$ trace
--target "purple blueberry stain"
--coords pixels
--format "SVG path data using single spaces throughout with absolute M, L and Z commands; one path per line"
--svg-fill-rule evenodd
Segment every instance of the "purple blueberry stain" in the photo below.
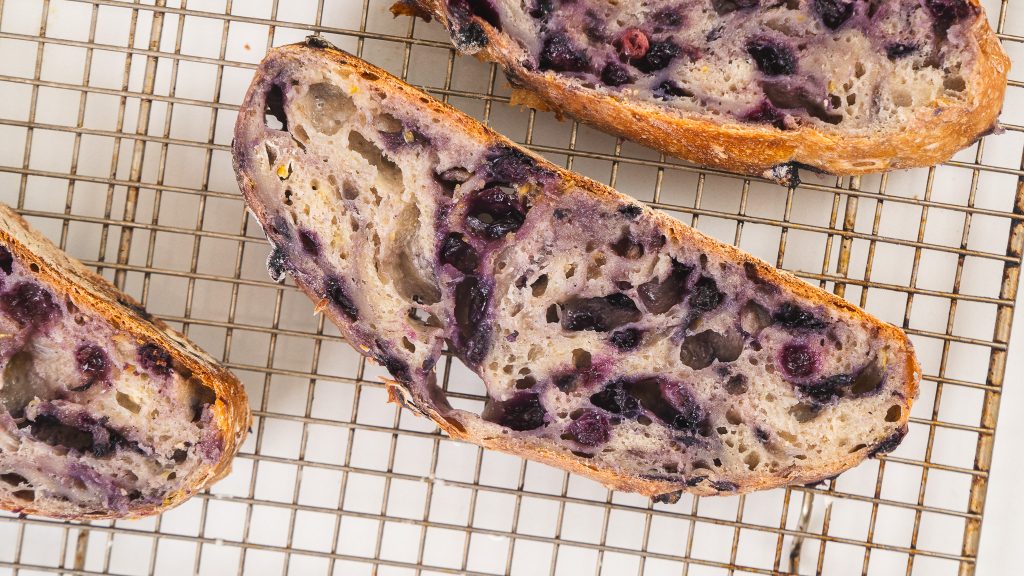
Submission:
M 510 233 L 517 231 L 525 221 L 525 209 L 520 199 L 511 192 L 499 187 L 491 187 L 478 191 L 469 198 L 466 216 L 466 225 L 469 230 L 476 235 L 490 240 L 497 240 Z
M 879 443 L 873 447 L 869 453 L 869 457 L 875 457 L 881 454 L 886 454 L 896 450 L 908 433 L 910 429 L 905 425 L 900 428 L 888 436 Z
M 694 97 L 694 93 L 686 89 L 676 81 L 670 79 L 662 82 L 655 87 L 652 93 L 655 98 L 664 101 L 669 101 L 680 98 L 687 98 Z
M 316 233 L 309 230 L 301 229 L 298 234 L 300 243 L 304 251 L 314 257 L 320 255 L 321 243 Z
M 785 374 L 791 377 L 802 379 L 810 377 L 817 372 L 818 366 L 818 354 L 813 351 L 807 344 L 791 343 L 783 347 L 779 357 L 779 362 Z
M 787 129 L 785 114 L 778 109 L 768 100 L 763 100 L 746 112 L 740 117 L 745 121 L 758 124 L 769 124 L 781 130 Z
M 625 85 L 633 82 L 634 80 L 628 71 L 625 67 L 615 62 L 608 62 L 601 71 L 601 81 L 606 85 L 614 87 Z
M 2 270 L 5 275 L 11 275 L 13 268 L 13 257 L 10 251 L 5 246 L 0 246 L 0 270 Z
M 783 304 L 773 316 L 773 319 L 778 323 L 787 328 L 795 330 L 819 330 L 825 327 L 825 323 L 813 314 L 794 304 L 788 302 Z
M 490 325 L 487 321 L 487 315 L 490 303 L 492 288 L 490 284 L 474 276 L 467 276 L 456 286 L 455 295 L 455 318 L 458 329 L 459 349 L 463 357 L 472 365 L 477 365 L 482 362 L 490 348 Z
M 675 7 L 666 7 L 657 11 L 650 17 L 650 21 L 654 24 L 656 33 L 679 28 L 684 23 L 685 18 L 680 9 Z
M 485 408 L 482 417 L 487 420 L 516 431 L 528 431 L 537 429 L 545 426 L 547 413 L 541 402 L 539 395 L 532 392 L 520 392 L 503 401 L 490 400 Z
M 479 257 L 476 250 L 465 240 L 463 235 L 459 233 L 450 233 L 445 238 L 442 244 L 440 255 L 440 259 L 442 263 L 448 264 L 464 274 L 472 274 L 476 269 L 479 263 Z
M 684 51 L 681 47 L 670 40 L 652 42 L 644 57 L 633 62 L 634 66 L 641 71 L 647 73 L 651 73 L 665 68 L 677 57 Z
M 580 47 L 564 32 L 555 32 L 548 36 L 543 45 L 539 59 L 539 65 L 542 70 L 550 70 L 562 72 L 579 72 L 586 71 L 589 67 L 590 61 L 585 50 Z
M 640 345 L 643 337 L 642 332 L 635 328 L 627 328 L 611 333 L 610 341 L 617 349 L 624 352 L 634 350 Z
M 752 39 L 746 44 L 746 50 L 753 59 L 759 70 L 766 76 L 780 76 L 793 74 L 796 70 L 796 57 L 790 47 L 774 39 L 761 37 Z
M 105 381 L 109 377 L 110 367 L 108 356 L 100 346 L 92 344 L 86 344 L 79 347 L 75 353 L 75 359 L 77 367 L 84 377 L 84 383 L 71 391 L 82 391 L 93 385 L 96 381 Z
M 836 30 L 846 22 L 852 15 L 854 10 L 855 2 L 851 1 L 837 0 L 813 0 L 811 3 L 813 9 L 821 19 L 825 26 L 832 30 Z
M 689 304 L 695 311 L 702 312 L 709 312 L 715 309 L 720 305 L 726 295 L 719 291 L 715 279 L 703 275 L 694 285 L 693 292 L 689 299 Z
M 919 50 L 919 48 L 916 44 L 895 42 L 887 45 L 886 48 L 886 55 L 891 60 L 897 60 L 905 58 L 913 54 Z
M 39 284 L 28 281 L 23 281 L 16 284 L 0 296 L 0 309 L 22 326 L 42 326 L 54 320 L 60 315 L 61 311 L 51 293 Z
M 330 277 L 325 281 L 324 296 L 332 305 L 341 310 L 344 315 L 351 321 L 357 321 L 359 314 L 358 309 L 342 280 L 338 278 Z
M 170 375 L 173 367 L 173 362 L 172 357 L 168 351 L 162 347 L 154 343 L 147 343 L 138 348 L 137 356 L 140 366 L 147 371 L 157 376 L 166 376 Z
M 815 382 L 798 384 L 797 389 L 801 394 L 817 404 L 825 404 L 837 399 L 843 397 L 854 382 L 854 376 L 847 374 L 841 374 L 839 375 L 831 376 Z
M 622 293 L 615 293 L 602 297 L 592 297 L 588 298 L 578 297 L 568 300 L 561 304 L 562 311 L 561 322 L 563 328 L 570 331 L 585 331 L 608 332 L 626 324 L 639 321 L 641 317 L 641 313 L 634 302 L 626 295 Z
M 566 426 L 563 438 L 571 440 L 583 446 L 592 447 L 600 446 L 608 441 L 610 437 L 610 428 L 608 419 L 605 415 L 593 410 L 586 410 Z
M 954 24 L 960 21 L 978 13 L 978 8 L 972 4 L 967 0 L 925 0 L 924 4 L 935 20 L 937 26 L 940 30 L 944 31 Z

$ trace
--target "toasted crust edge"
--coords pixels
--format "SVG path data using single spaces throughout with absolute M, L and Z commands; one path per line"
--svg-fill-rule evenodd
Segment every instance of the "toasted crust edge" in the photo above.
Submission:
M 574 186 L 584 189 L 602 200 L 616 204 L 637 201 L 604 185 L 556 166 L 540 156 L 519 146 L 460 111 L 407 84 L 388 72 L 318 40 L 275 48 L 266 58 L 306 57 L 324 58 L 324 63 L 362 76 L 363 80 L 372 83 L 390 98 L 400 98 L 421 108 L 425 115 L 437 115 L 449 124 L 456 124 L 486 146 L 503 145 L 522 150 L 541 165 L 558 175 L 564 186 Z M 719 242 L 660 211 L 651 210 L 658 225 L 681 242 L 688 243 L 737 262 L 753 264 L 764 279 L 809 300 L 831 307 L 847 320 L 871 324 L 879 330 L 879 338 L 892 341 L 900 371 L 894 368 L 891 376 L 905 383 L 903 388 L 906 405 L 898 424 L 905 431 L 913 401 L 918 393 L 921 370 L 910 341 L 904 332 L 897 327 L 881 321 L 836 295 L 821 290 L 730 245 Z M 452 438 L 549 464 L 590 478 L 610 488 L 640 493 L 651 497 L 683 491 L 700 495 L 712 495 L 720 493 L 707 486 L 691 487 L 593 468 L 585 460 L 554 452 L 535 439 L 482 438 L 474 435 L 452 417 L 445 417 L 425 399 L 419 399 L 401 382 L 385 379 L 390 399 L 431 419 Z M 765 476 L 762 482 L 744 484 L 726 494 L 738 494 L 785 485 L 812 483 L 835 476 L 865 459 L 867 453 L 857 453 L 833 462 L 831 466 L 788 476 Z M 264 111 L 245 106 L 255 95 L 253 91 L 265 80 L 265 67 L 261 65 L 243 103 L 236 129 L 236 143 L 242 143 L 247 120 L 261 121 Z M 250 207 L 261 221 L 265 219 L 267 209 L 256 201 L 255 182 L 239 169 L 237 174 L 242 192 Z M 360 343 L 348 327 L 350 322 L 331 307 L 325 307 L 324 311 L 353 345 L 360 349 Z M 300 289 L 315 302 L 322 298 L 301 284 Z M 243 151 L 235 149 L 236 165 Z
M 141 339 L 158 343 L 171 354 L 175 367 L 182 366 L 191 371 L 193 376 L 215 391 L 217 399 L 213 409 L 214 419 L 224 438 L 222 458 L 202 476 L 170 496 L 160 506 L 142 506 L 131 510 L 126 514 L 90 515 L 79 519 L 136 518 L 156 514 L 174 507 L 230 472 L 231 463 L 251 425 L 251 414 L 244 386 L 233 374 L 162 321 L 149 315 L 138 302 L 63 252 L 7 205 L 0 203 L 0 239 L 20 261 L 37 265 L 39 269 L 34 275 L 44 284 L 71 299 L 78 308 L 90 310 L 104 318 L 118 330 L 129 333 Z M 20 513 L 59 517 L 46 510 L 14 501 L 0 499 L 0 508 Z
M 968 0 L 981 10 L 969 32 L 979 44 L 979 61 L 966 85 L 973 87 L 971 101 L 920 109 L 913 119 L 899 130 L 861 137 L 807 126 L 787 132 L 772 127 L 738 123 L 721 124 L 686 112 L 671 112 L 649 104 L 620 98 L 577 86 L 556 74 L 527 70 L 520 62 L 525 53 L 510 37 L 476 16 L 474 20 L 488 40 L 474 55 L 500 65 L 513 86 L 536 95 L 545 109 L 577 118 L 602 130 L 697 164 L 779 180 L 778 169 L 793 163 L 836 175 L 860 175 L 890 170 L 930 166 L 940 163 L 995 129 L 1007 86 L 1010 60 L 992 30 L 978 0 Z M 443 0 L 399 0 L 392 9 L 394 15 L 433 15 L 451 31 L 453 23 Z M 519 102 L 535 108 L 538 102 L 518 97 Z

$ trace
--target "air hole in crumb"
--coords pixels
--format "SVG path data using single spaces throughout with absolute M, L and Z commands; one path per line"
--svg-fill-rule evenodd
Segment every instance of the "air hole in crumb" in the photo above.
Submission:
M 546 319 L 548 323 L 558 323 L 559 321 L 558 307 L 557 304 L 552 304 L 547 308 L 546 315 Z
M 517 389 L 530 389 L 536 385 L 536 378 L 531 375 L 515 380 L 515 385 Z
M 720 468 L 722 465 L 722 463 L 720 459 L 716 458 L 713 461 L 714 466 Z
M 142 407 L 129 396 L 119 391 L 116 394 L 116 400 L 118 404 L 127 410 L 135 414 L 139 413 Z
M 20 490 L 12 493 L 12 496 L 17 499 L 24 501 L 35 501 L 35 492 L 32 490 Z
M 565 278 L 570 278 L 574 276 L 576 272 L 577 267 L 576 264 L 570 264 L 565 270 Z
M 592 356 L 590 352 L 580 349 L 575 349 L 572 353 L 574 367 L 579 370 L 585 370 L 591 368 L 592 364 Z
M 545 274 L 539 277 L 531 284 L 532 294 L 534 297 L 538 297 L 543 296 L 546 291 L 548 283 L 548 276 Z
M 733 425 L 740 425 L 743 421 L 740 415 L 733 409 L 726 410 L 726 418 L 729 423 Z
M 902 410 L 901 406 L 897 405 L 892 405 L 887 412 L 885 418 L 885 422 L 895 422 L 899 421 L 902 415 Z
M 760 457 L 759 453 L 755 451 L 749 452 L 744 459 L 748 469 L 752 471 L 756 469 L 760 462 Z
M 402 346 L 408 351 L 412 353 L 416 351 L 416 345 L 410 341 L 407 337 L 402 337 Z
M 0 476 L 0 480 L 12 486 L 29 485 L 29 483 L 27 479 L 20 475 L 15 473 L 7 473 Z
M 33 273 L 37 273 L 40 271 L 40 267 L 35 263 L 34 262 L 30 264 L 30 268 Z

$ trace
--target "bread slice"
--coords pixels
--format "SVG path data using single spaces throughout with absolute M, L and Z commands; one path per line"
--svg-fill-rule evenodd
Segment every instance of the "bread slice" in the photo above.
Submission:
M 274 247 L 268 264 L 274 278 L 288 272 L 356 347 L 389 369 L 391 398 L 432 419 L 452 437 L 559 466 L 619 488 L 657 496 L 687 490 L 703 494 L 734 493 L 831 477 L 871 455 L 891 450 L 903 439 L 920 372 L 910 343 L 900 330 L 875 319 L 855 307 L 600 184 L 561 169 L 520 148 L 465 115 L 346 53 L 315 43 L 274 49 L 262 63 L 239 112 L 234 143 L 235 167 L 244 196 Z M 444 344 L 484 380 L 488 398 L 481 415 L 452 407 L 434 376 Z
M 68 257 L 6 206 L 0 204 L 0 429 L 0 509 L 70 519 L 122 518 L 155 514 L 180 503 L 228 472 L 230 463 L 250 425 L 250 413 L 243 386 L 229 372 L 113 286 Z
M 748 0 L 616 0 L 400 0 L 393 12 L 437 17 L 447 27 L 458 49 L 498 63 L 516 88 L 515 101 L 564 113 L 609 132 L 696 163 L 785 181 L 800 166 L 843 176 L 937 164 L 995 128 L 1006 88 L 1009 63 L 977 0 L 790 0 L 783 2 Z

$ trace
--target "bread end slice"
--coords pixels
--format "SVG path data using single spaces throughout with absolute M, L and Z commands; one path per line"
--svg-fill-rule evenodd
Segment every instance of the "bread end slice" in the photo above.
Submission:
M 299 44 L 276 49 L 263 62 L 240 110 L 234 145 L 235 164 L 243 194 L 274 247 L 268 266 L 276 278 L 287 272 L 357 348 L 390 370 L 389 398 L 433 420 L 452 437 L 555 465 L 593 478 L 611 487 L 657 496 L 684 490 L 700 494 L 735 493 L 832 477 L 866 457 L 893 450 L 903 438 L 921 372 L 906 334 L 845 302 L 602 185 L 559 168 L 377 68 L 338 50 Z M 483 411 L 477 414 L 438 385 L 435 370 L 445 348 L 481 377 L 488 393 Z
M 232 374 L 117 288 L 62 252 L 8 207 L 0 204 L 0 356 L 3 362 L 0 382 L 0 509 L 70 519 L 124 518 L 151 515 L 173 507 L 226 474 L 252 420 L 244 388 Z

